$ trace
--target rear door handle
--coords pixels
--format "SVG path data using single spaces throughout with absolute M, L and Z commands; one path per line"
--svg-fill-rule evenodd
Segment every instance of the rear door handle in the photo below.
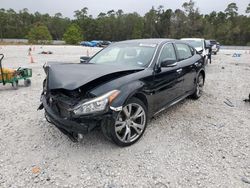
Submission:
M 176 71 L 179 73 L 183 72 L 182 71 L 182 68 L 181 68 Z

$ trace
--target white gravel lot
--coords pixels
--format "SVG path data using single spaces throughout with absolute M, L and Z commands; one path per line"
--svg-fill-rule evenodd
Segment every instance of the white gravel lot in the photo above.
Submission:
M 75 46 L 34 46 L 36 51 L 32 52 L 35 63 L 29 64 L 28 50 L 29 46 L 0 46 L 0 53 L 4 53 L 6 57 L 3 62 L 4 67 L 29 67 L 33 68 L 32 87 L 21 87 L 17 90 L 13 90 L 11 85 L 0 86 L 0 187 L 113 187 L 238 187 L 250 187 L 250 103 L 243 102 L 250 92 L 250 54 L 245 54 L 245 50 L 236 53 L 242 53 L 241 57 L 231 57 L 235 51 L 223 50 L 213 57 L 213 63 L 207 67 L 207 76 L 203 96 L 197 101 L 187 99 L 163 112 L 150 121 L 144 136 L 137 144 L 126 148 L 120 148 L 105 139 L 102 135 L 101 131 L 97 130 L 85 136 L 81 143 L 73 143 L 54 126 L 46 122 L 42 111 L 37 111 L 44 75 L 42 65 L 47 61 L 79 62 L 79 57 L 86 54 L 86 48 Z M 43 50 L 53 51 L 54 55 L 45 55 L 37 54 Z M 230 107 L 223 102 L 229 99 L 235 107 Z M 100 49 L 89 49 L 91 55 Z

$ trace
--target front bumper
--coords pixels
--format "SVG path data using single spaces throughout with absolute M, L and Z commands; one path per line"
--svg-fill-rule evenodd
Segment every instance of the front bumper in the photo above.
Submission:
M 107 122 L 115 122 L 116 116 L 117 116 L 117 112 L 111 110 L 107 111 L 104 113 L 94 114 L 77 117 L 78 118 L 72 117 L 62 117 L 49 106 L 45 97 L 43 95 L 42 98 L 42 104 L 45 111 L 45 114 L 47 121 L 53 124 L 62 131 L 63 129 L 63 133 L 65 131 L 70 134 L 75 133 L 85 134 L 89 132 L 95 128 Z

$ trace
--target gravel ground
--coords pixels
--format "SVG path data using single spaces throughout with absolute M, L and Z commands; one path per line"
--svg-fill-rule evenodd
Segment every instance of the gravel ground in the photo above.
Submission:
M 81 143 L 73 143 L 64 135 L 52 125 L 46 122 L 42 111 L 37 111 L 44 73 L 42 67 L 45 61 L 64 61 L 79 62 L 80 55 L 86 54 L 86 48 L 74 46 L 35 46 L 33 57 L 36 63 L 30 64 L 28 55 L 28 46 L 0 46 L 0 53 L 4 53 L 6 57 L 3 62 L 5 67 L 31 67 L 33 71 L 32 86 L 28 88 L 22 87 L 14 91 L 10 85 L 0 86 L 0 187 L 145 187 L 250 187 L 250 103 L 243 102 L 250 92 L 250 54 L 245 54 L 245 50 L 236 53 L 242 53 L 241 57 L 232 57 L 235 51 L 223 50 L 213 57 L 213 63 L 207 67 L 207 75 L 204 94 L 198 101 L 187 99 L 163 112 L 151 120 L 143 138 L 135 145 L 125 148 L 119 148 L 105 139 L 102 135 L 101 131 L 97 130 L 85 136 Z M 37 54 L 43 50 L 52 50 L 54 55 L 45 55 Z M 227 106 L 224 102 L 229 99 L 234 107 Z M 94 53 L 100 49 L 89 49 L 90 54 Z

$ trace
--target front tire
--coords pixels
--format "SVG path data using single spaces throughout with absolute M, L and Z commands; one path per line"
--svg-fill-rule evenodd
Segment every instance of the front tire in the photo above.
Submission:
M 112 125 L 105 126 L 108 130 L 107 129 L 106 133 L 109 132 L 110 133 L 108 137 L 116 144 L 119 146 L 124 147 L 129 146 L 135 143 L 141 138 L 145 131 L 147 124 L 147 109 L 144 103 L 140 100 L 136 98 L 131 98 L 124 106 L 122 110 L 118 114 L 115 123 Z
M 201 96 L 203 92 L 204 82 L 205 81 L 204 78 L 203 74 L 199 73 L 198 78 L 197 76 L 195 87 L 195 92 L 190 96 L 194 99 L 199 99 Z
M 18 88 L 18 80 L 16 80 L 12 82 L 12 86 L 16 91 Z

